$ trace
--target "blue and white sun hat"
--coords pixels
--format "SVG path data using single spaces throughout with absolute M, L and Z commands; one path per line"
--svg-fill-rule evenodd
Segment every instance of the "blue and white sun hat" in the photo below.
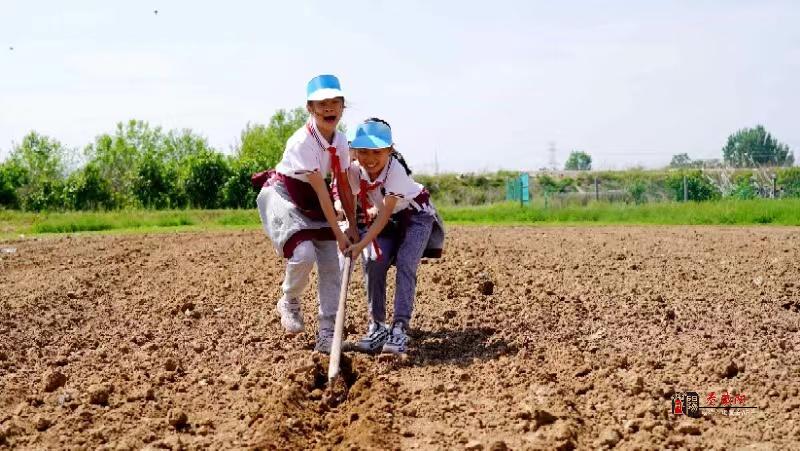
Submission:
M 320 75 L 308 81 L 307 90 L 307 101 L 317 101 L 326 99 L 330 99 L 338 97 L 344 97 L 344 93 L 341 89 L 340 83 L 337 77 L 333 75 Z
M 355 135 L 350 144 L 350 147 L 356 149 L 381 149 L 393 146 L 392 133 L 390 127 L 381 122 L 374 121 L 370 121 L 358 125 L 355 131 Z

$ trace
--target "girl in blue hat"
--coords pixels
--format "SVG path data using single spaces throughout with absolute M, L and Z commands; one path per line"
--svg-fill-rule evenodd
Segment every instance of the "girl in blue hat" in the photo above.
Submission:
M 318 267 L 319 328 L 315 350 L 329 354 L 331 345 L 341 279 L 338 252 L 347 248 L 358 239 L 351 191 L 348 183 L 342 184 L 343 209 L 351 227 L 344 232 L 338 226 L 330 192 L 324 177 L 331 173 L 334 180 L 343 177 L 350 164 L 348 141 L 344 135 L 336 130 L 344 109 L 344 96 L 338 79 L 332 75 L 319 75 L 307 84 L 307 109 L 310 116 L 309 121 L 289 138 L 281 160 L 274 170 L 254 175 L 254 184 L 264 181 L 256 201 L 264 230 L 273 243 L 277 252 L 287 259 L 286 273 L 282 286 L 283 295 L 276 304 L 282 325 L 290 335 L 304 331 L 304 323 L 299 299 L 308 283 L 314 264 Z
M 355 345 L 356 349 L 365 352 L 405 353 L 409 342 L 407 332 L 413 311 L 418 267 L 422 257 L 441 257 L 444 238 L 444 229 L 442 221 L 431 203 L 428 191 L 412 179 L 410 170 L 402 157 L 394 148 L 391 129 L 388 122 L 372 117 L 357 127 L 351 147 L 356 153 L 359 178 L 357 197 L 362 214 L 361 221 L 362 229 L 361 240 L 349 248 L 353 255 L 362 254 L 365 274 L 370 320 L 367 332 Z M 389 327 L 386 322 L 386 276 L 391 263 L 397 266 L 393 321 Z

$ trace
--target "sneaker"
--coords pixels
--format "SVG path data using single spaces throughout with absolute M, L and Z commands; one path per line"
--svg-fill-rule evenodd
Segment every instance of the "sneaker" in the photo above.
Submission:
M 389 331 L 385 324 L 377 322 L 371 322 L 367 332 L 355 345 L 355 350 L 360 352 L 369 353 L 379 352 L 382 348 L 389 338 Z
M 324 328 L 319 330 L 314 351 L 326 354 L 330 354 L 333 340 L 334 336 L 334 330 L 331 328 Z
M 281 324 L 288 334 L 297 334 L 304 331 L 304 322 L 299 299 L 287 299 L 286 297 L 282 297 L 278 302 L 276 307 L 281 319 Z
M 407 350 L 407 346 L 410 340 L 406 332 L 406 326 L 403 322 L 397 321 L 392 326 L 391 333 L 387 341 L 382 348 L 382 353 L 405 353 Z

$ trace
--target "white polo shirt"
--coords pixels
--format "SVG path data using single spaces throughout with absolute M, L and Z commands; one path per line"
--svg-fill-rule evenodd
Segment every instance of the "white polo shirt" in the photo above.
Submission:
M 377 182 L 381 182 L 381 187 L 376 188 L 369 191 L 368 196 L 369 201 L 374 205 L 382 203 L 385 196 L 392 196 L 397 198 L 398 200 L 391 214 L 393 214 L 403 210 L 409 206 L 412 200 L 418 196 L 424 188 L 422 185 L 414 181 L 406 172 L 403 166 L 392 156 L 383 170 L 375 180 L 371 180 L 367 174 L 366 170 L 361 167 L 357 161 L 352 164 L 359 168 L 359 173 L 361 178 L 371 184 Z M 355 191 L 357 194 L 360 190 Z
M 308 131 L 307 124 L 297 130 L 288 140 L 281 160 L 275 169 L 279 173 L 308 183 L 307 173 L 319 172 L 324 178 L 331 172 L 331 156 L 327 149 L 330 145 L 318 130 L 315 121 L 310 120 L 312 131 L 319 137 L 319 141 Z M 343 172 L 350 166 L 349 147 L 345 134 L 336 131 L 332 145 L 336 148 L 336 153 L 339 158 Z

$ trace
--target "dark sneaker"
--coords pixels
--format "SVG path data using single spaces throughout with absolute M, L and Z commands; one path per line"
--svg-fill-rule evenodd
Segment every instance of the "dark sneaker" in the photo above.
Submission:
M 393 325 L 387 342 L 383 345 L 382 350 L 383 353 L 391 353 L 398 354 L 407 352 L 407 346 L 410 340 L 406 332 L 406 326 L 403 322 L 397 321 Z
M 334 335 L 334 328 L 324 328 L 319 331 L 317 338 L 316 343 L 314 350 L 318 352 L 326 354 L 330 354 Z

